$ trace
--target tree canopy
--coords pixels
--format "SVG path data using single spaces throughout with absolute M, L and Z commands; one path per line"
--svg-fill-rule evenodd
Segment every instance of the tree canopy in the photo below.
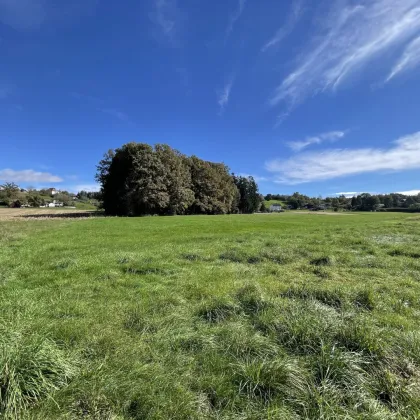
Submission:
M 225 164 L 206 161 L 194 156 L 189 157 L 166 145 L 160 144 L 153 147 L 147 144 L 131 142 L 115 150 L 109 150 L 98 164 L 96 178 L 100 184 L 104 210 L 109 215 L 132 216 L 151 214 L 165 215 L 200 214 L 224 214 L 256 211 L 260 204 L 258 187 L 252 178 L 237 177 L 229 173 L 229 169 Z

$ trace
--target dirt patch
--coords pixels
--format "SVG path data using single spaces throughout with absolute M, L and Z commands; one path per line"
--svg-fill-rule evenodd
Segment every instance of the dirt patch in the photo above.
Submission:
M 25 220 L 36 219 L 57 219 L 80 218 L 85 218 L 97 216 L 101 213 L 86 210 L 68 209 L 30 209 L 0 208 L 0 221 L 5 220 L 19 220 L 27 219 Z

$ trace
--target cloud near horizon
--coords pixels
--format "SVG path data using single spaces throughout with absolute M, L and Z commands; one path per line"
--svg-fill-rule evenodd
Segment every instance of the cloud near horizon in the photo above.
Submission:
M 47 172 L 38 172 L 31 169 L 25 170 L 16 171 L 11 169 L 2 169 L 0 172 L 0 181 L 7 182 L 13 182 L 20 183 L 18 182 L 35 183 L 47 182 L 50 183 L 60 183 L 64 180 L 60 177 Z
M 412 196 L 420 194 L 420 190 L 411 190 L 407 191 L 397 192 L 400 194 L 406 195 L 408 196 Z
M 265 166 L 267 170 L 277 175 L 274 182 L 293 185 L 304 183 L 322 181 L 340 177 L 355 175 L 365 173 L 385 171 L 401 171 L 420 168 L 420 131 L 395 140 L 388 149 L 372 148 L 350 149 L 328 149 L 322 152 L 302 153 L 285 160 L 276 160 L 268 161 Z
M 304 47 L 293 69 L 283 80 L 271 96 L 270 104 L 274 106 L 284 102 L 288 112 L 309 97 L 329 90 L 334 91 L 350 78 L 358 73 L 370 63 L 374 61 L 380 62 L 382 67 L 391 67 L 388 60 L 384 59 L 392 52 L 407 49 L 388 78 L 392 78 L 403 69 L 413 68 L 420 63 L 416 55 L 419 50 L 418 43 L 410 44 L 414 37 L 420 35 L 420 9 L 418 0 L 371 0 L 367 2 L 349 2 L 345 0 L 333 0 L 327 12 L 320 7 L 318 18 L 308 42 Z
M 287 144 L 294 152 L 298 152 L 314 144 L 320 144 L 327 141 L 332 142 L 336 141 L 342 138 L 346 135 L 346 131 L 330 131 L 332 132 L 327 132 L 314 136 L 307 137 L 303 140 L 297 141 L 287 142 Z
M 260 182 L 269 181 L 266 177 L 255 175 L 253 175 L 245 173 L 239 173 L 238 175 L 246 178 L 251 177 L 257 182 Z

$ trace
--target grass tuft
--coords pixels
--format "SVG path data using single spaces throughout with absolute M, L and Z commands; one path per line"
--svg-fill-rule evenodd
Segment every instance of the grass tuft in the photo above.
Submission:
M 287 356 L 271 360 L 250 359 L 235 366 L 234 380 L 238 387 L 240 393 L 244 394 L 249 398 L 253 398 L 262 399 L 265 403 L 269 403 L 274 397 L 279 396 L 286 401 L 292 401 L 297 394 L 304 392 L 305 388 L 305 377 L 302 373 L 302 369 L 295 360 Z
M 371 311 L 375 308 L 375 299 L 373 291 L 370 289 L 365 289 L 356 293 L 356 294 L 353 301 L 354 305 L 360 308 Z
M 249 284 L 243 287 L 236 292 L 236 297 L 245 313 L 249 315 L 257 314 L 266 308 L 268 304 L 263 298 L 260 290 L 257 286 Z
M 200 318 L 210 323 L 217 323 L 222 322 L 230 318 L 239 312 L 239 307 L 234 303 L 226 300 L 220 299 L 214 299 L 208 303 L 204 303 L 198 311 L 197 314 Z
M 310 289 L 300 286 L 302 287 L 295 287 L 289 288 L 286 292 L 282 293 L 283 297 L 291 298 L 295 298 L 307 300 L 316 300 L 326 305 L 336 308 L 340 308 L 344 302 L 344 298 L 343 293 L 339 290 L 312 289 Z
M 0 336 L 0 414 L 3 413 L 5 419 L 20 419 L 24 410 L 46 398 L 52 398 L 54 392 L 66 386 L 69 382 L 78 372 L 76 360 L 58 347 L 53 341 L 37 334 L 17 333 L 2 330 Z
M 310 264 L 316 266 L 329 266 L 333 265 L 334 260 L 332 257 L 328 256 L 324 256 L 324 257 L 317 258 L 310 261 Z

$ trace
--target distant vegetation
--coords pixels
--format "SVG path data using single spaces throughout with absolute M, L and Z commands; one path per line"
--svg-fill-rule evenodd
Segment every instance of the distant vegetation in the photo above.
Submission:
M 188 157 L 166 145 L 151 146 L 143 143 L 129 143 L 117 149 L 108 151 L 98 165 L 97 180 L 102 186 L 101 193 L 105 212 L 110 215 L 133 216 L 153 214 L 162 215 L 252 213 L 260 208 L 262 198 L 259 193 L 257 184 L 253 178 L 231 175 L 226 164 L 205 161 L 195 156 Z
M 81 191 L 76 194 L 63 190 L 56 190 L 53 188 L 36 189 L 30 186 L 26 189 L 19 187 L 16 183 L 8 182 L 0 186 L 0 206 L 4 206 L 17 208 L 24 207 L 33 207 L 37 208 L 52 205 L 59 207 L 75 207 L 79 209 L 95 209 L 99 206 L 100 194 L 97 192 L 91 192 Z
M 287 206 L 291 209 L 301 209 L 303 208 L 317 210 L 332 209 L 336 210 L 359 211 L 397 211 L 420 212 L 420 194 L 413 196 L 408 196 L 403 194 L 397 193 L 373 195 L 368 193 L 359 194 L 353 197 L 347 197 L 343 195 L 336 197 L 329 197 L 325 198 L 319 197 L 310 197 L 297 192 L 292 195 L 268 194 L 264 197 L 266 204 L 280 203 Z

